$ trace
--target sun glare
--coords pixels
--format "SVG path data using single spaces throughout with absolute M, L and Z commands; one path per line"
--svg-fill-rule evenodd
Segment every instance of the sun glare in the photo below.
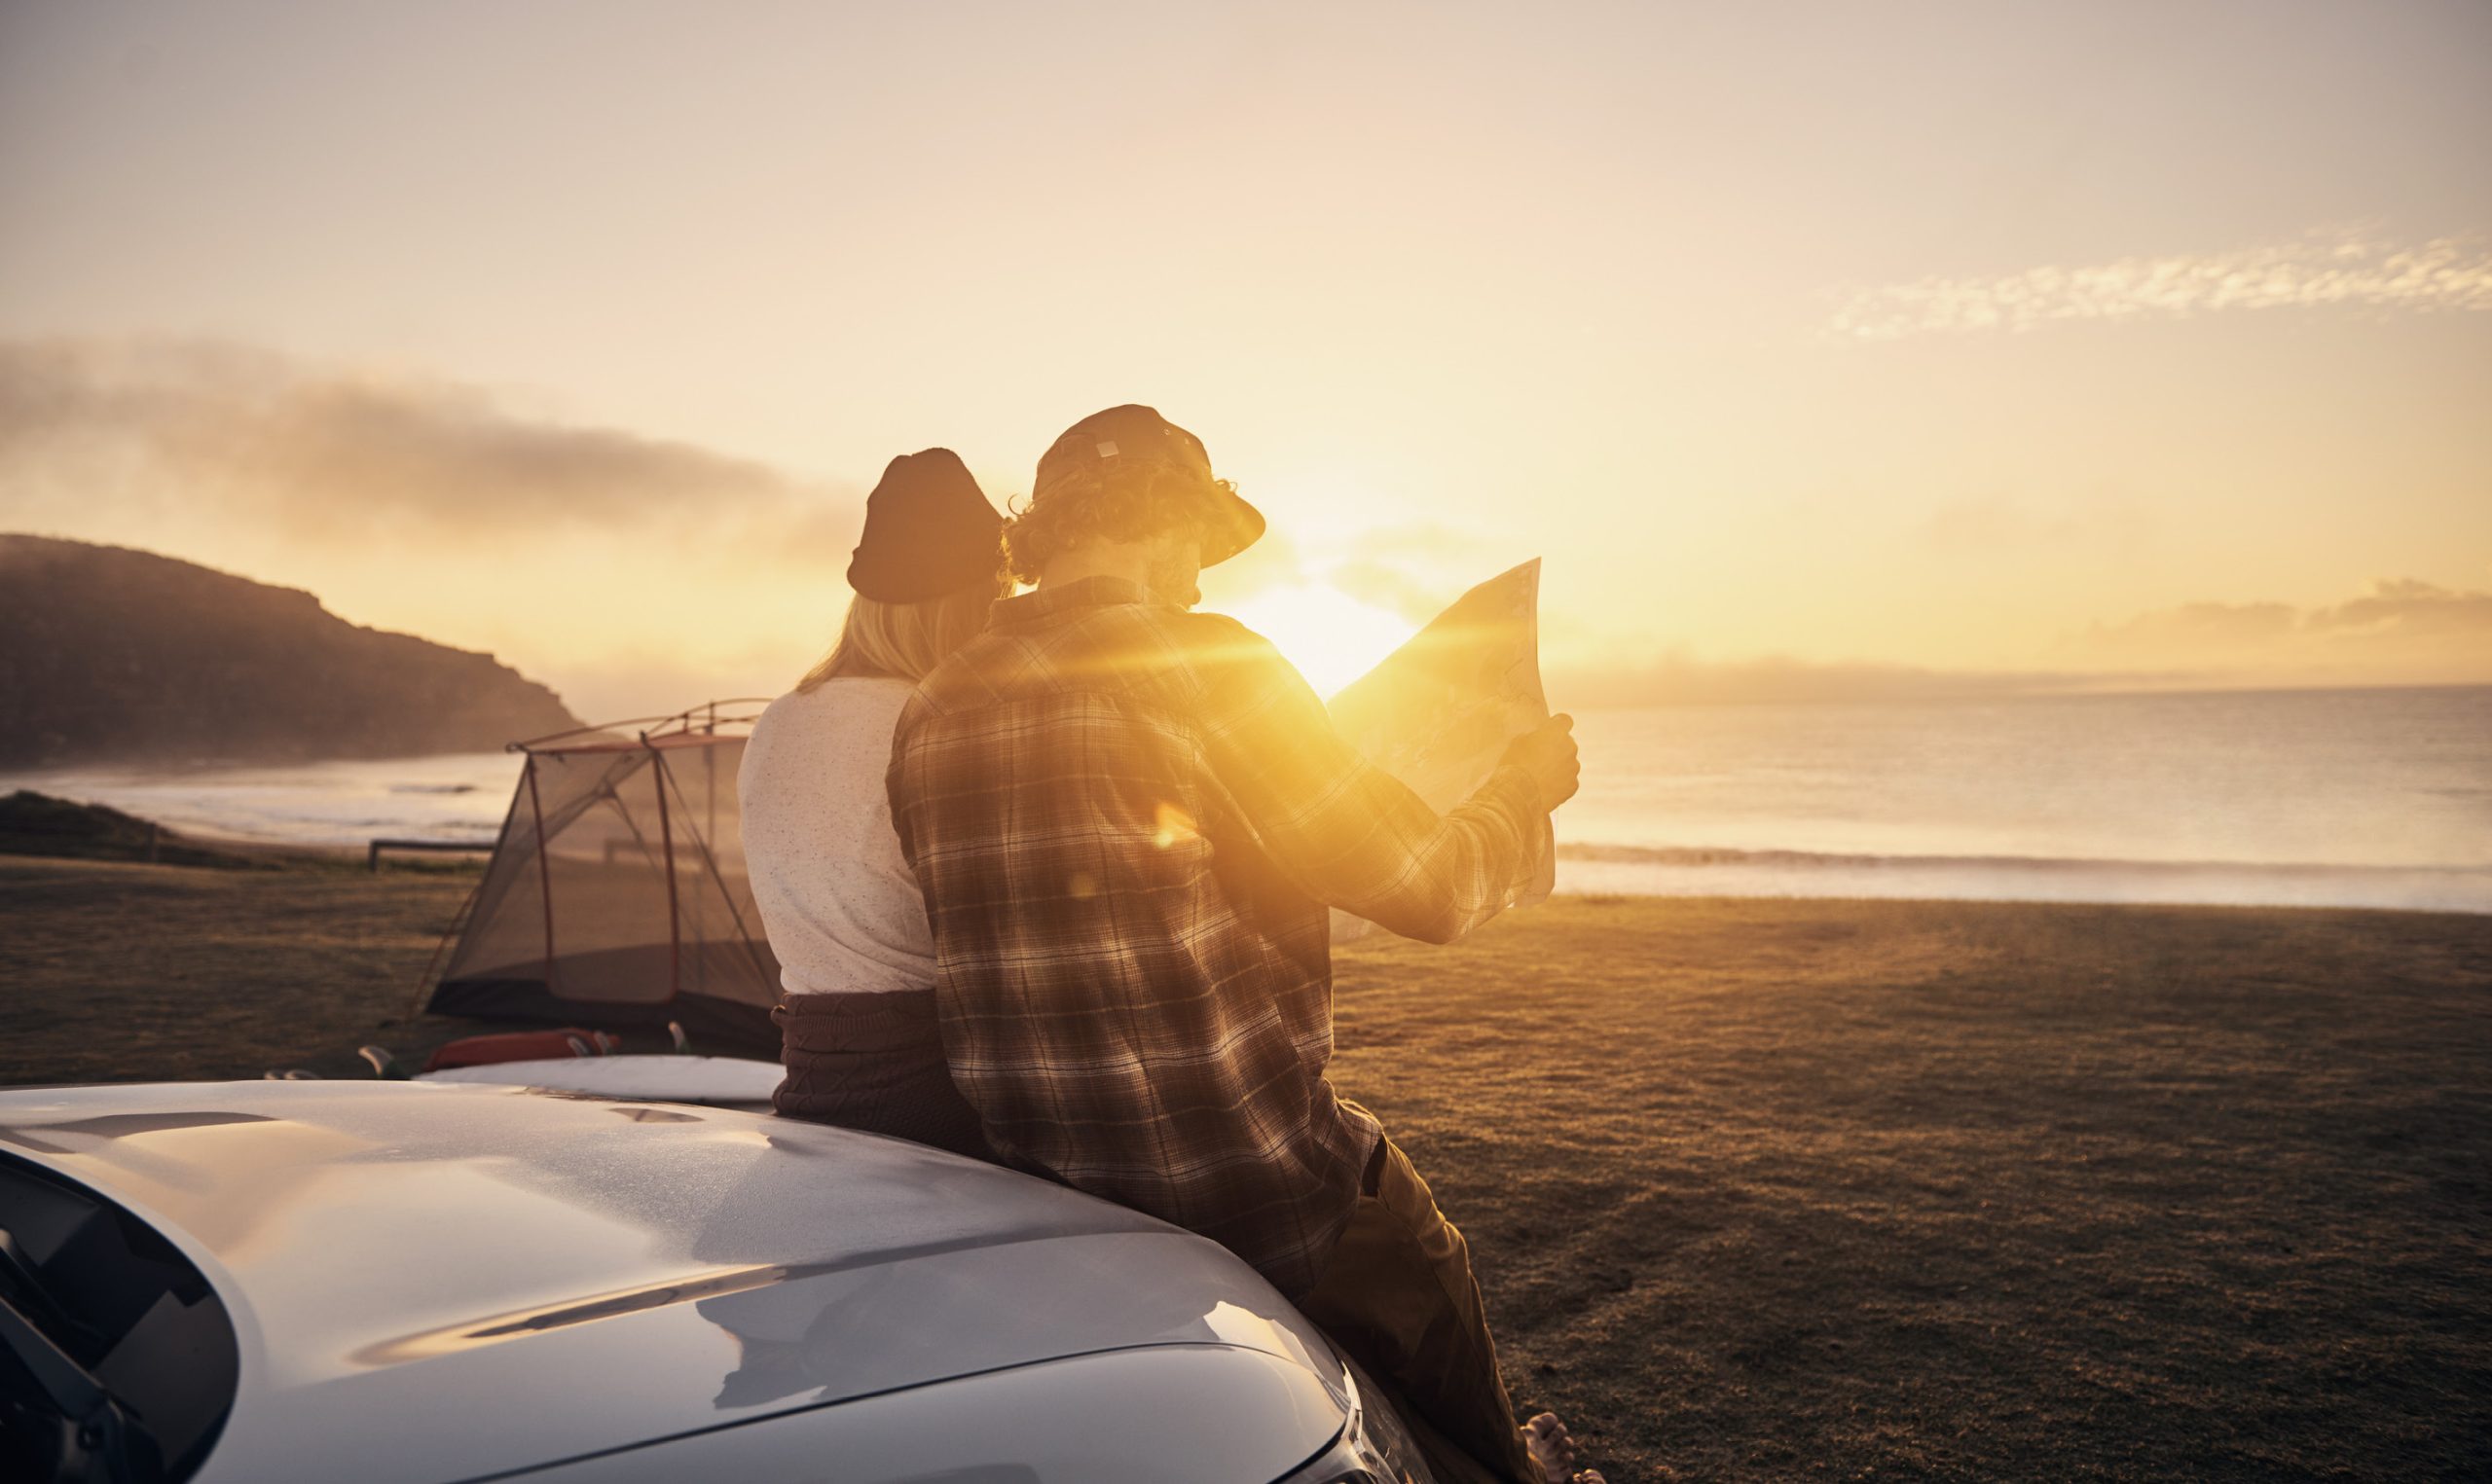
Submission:
M 1328 587 L 1300 585 L 1264 592 L 1233 607 L 1232 616 L 1272 642 L 1290 660 L 1318 693 L 1329 698 L 1397 648 L 1415 632 L 1415 626 L 1390 612 L 1360 601 Z

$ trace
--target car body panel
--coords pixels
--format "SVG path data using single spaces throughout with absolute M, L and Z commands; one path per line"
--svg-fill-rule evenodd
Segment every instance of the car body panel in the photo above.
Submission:
M 0 1145 L 124 1204 L 185 1249 L 229 1305 L 242 1357 L 235 1407 L 199 1481 L 351 1476 L 361 1484 L 474 1477 L 968 1375 L 1105 1351 L 1158 1345 L 1225 1346 L 1266 1354 L 1338 1388 L 1338 1367 L 1321 1334 L 1237 1259 L 1203 1238 L 1042 1180 L 898 1140 L 737 1111 L 450 1084 L 262 1082 L 0 1092 Z
M 567 1464 L 518 1476 L 531 1484 L 674 1484 L 696 1477 L 747 1484 L 818 1484 L 867 1478 L 889 1484 L 1096 1484 L 1103 1480 L 1149 1480 L 1153 1484 L 1235 1484 L 1281 1479 L 1335 1441 L 1342 1427 L 1338 1401 L 1306 1369 L 1255 1350 L 1196 1345 L 1118 1351 L 1060 1359 L 890 1394 Z M 1114 1398 L 1104 1426 L 1097 1414 L 1065 1405 L 1074 1396 Z

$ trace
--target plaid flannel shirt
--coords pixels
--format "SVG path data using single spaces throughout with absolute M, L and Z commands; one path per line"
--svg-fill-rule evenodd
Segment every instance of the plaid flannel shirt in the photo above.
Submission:
M 950 1071 L 1001 1155 L 1222 1242 L 1293 1296 L 1313 1285 L 1349 1216 L 1380 1128 L 1326 1081 L 1332 1037 L 1328 902 L 1416 939 L 1448 941 L 1499 912 L 1527 882 L 1544 835 L 1534 786 L 1521 770 L 1505 767 L 1443 817 L 1340 739 L 1312 690 L 1268 643 L 1231 620 L 1155 602 L 1131 582 L 1098 578 L 999 601 L 986 632 L 928 675 L 898 719 L 888 783 L 897 831 L 925 894 L 937 958 L 937 1001 Z

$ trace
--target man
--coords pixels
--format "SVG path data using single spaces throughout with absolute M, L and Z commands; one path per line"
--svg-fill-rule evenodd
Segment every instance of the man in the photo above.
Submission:
M 1038 591 L 996 603 L 987 630 L 926 676 L 898 719 L 888 787 L 900 845 L 924 889 L 937 964 L 937 1006 L 950 1071 L 1000 1156 L 1219 1240 L 1251 1263 L 1411 1403 L 1440 1478 L 1564 1484 L 1573 1445 L 1554 1416 L 1518 1430 L 1462 1240 L 1371 1113 L 1338 1098 L 1324 1075 L 1332 1048 L 1328 904 L 1415 938 L 1448 942 L 1498 913 L 1530 880 L 1548 813 L 1576 791 L 1577 756 L 1564 716 L 1517 741 L 1472 798 L 1442 817 L 1339 739 L 1314 693 L 1269 644 L 1230 619 L 1191 613 L 1200 566 L 1230 558 L 1263 534 L 1264 518 L 1215 475 L 1200 442 L 1146 407 L 1123 406 L 1077 422 L 1042 457 L 1028 508 L 1005 531 L 1010 566 Z

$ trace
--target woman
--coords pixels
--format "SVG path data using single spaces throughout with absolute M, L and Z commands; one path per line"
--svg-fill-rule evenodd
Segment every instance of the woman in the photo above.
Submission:
M 903 1138 L 990 1158 L 975 1112 L 954 1088 L 945 1066 L 934 1007 L 934 958 L 920 888 L 898 848 L 884 788 L 896 720 L 919 678 L 983 628 L 991 601 L 1010 589 L 1002 565 L 999 517 L 955 453 L 937 449 L 894 459 L 869 498 L 864 528 L 847 576 L 855 595 L 840 637 L 827 656 L 763 713 L 749 742 L 739 778 L 744 838 L 753 892 L 782 973 L 783 1079 L 773 1103 L 782 1114 Z

